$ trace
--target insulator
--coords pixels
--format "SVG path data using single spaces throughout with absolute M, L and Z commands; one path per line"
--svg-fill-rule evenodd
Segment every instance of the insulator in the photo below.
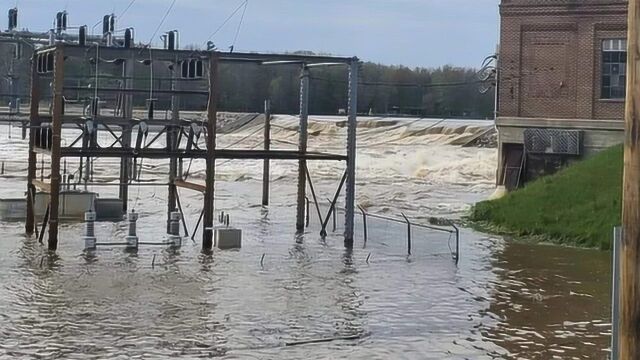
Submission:
M 129 28 L 125 30 L 124 47 L 126 48 L 130 48 L 133 46 L 134 38 L 134 30 L 133 28 Z
M 79 27 L 79 45 L 82 46 L 86 46 L 87 40 L 87 32 L 88 28 L 86 25 Z
M 13 8 L 9 10 L 8 15 L 8 30 L 11 31 L 17 28 L 18 14 L 18 10 L 17 8 Z

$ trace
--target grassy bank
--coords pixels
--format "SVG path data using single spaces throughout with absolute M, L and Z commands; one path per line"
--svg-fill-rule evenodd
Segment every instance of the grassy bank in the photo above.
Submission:
M 609 249 L 613 227 L 621 223 L 621 203 L 623 156 L 622 146 L 616 146 L 568 168 L 555 175 L 544 178 L 529 184 L 524 188 L 498 200 L 478 203 L 471 212 L 469 219 L 480 227 L 501 233 L 519 236 L 533 236 L 564 245 Z

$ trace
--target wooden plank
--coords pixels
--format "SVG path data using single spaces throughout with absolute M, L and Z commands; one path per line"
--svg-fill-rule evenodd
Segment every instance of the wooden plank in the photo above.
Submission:
M 640 90 L 640 34 L 638 27 L 640 23 L 640 0 L 629 0 L 628 17 L 627 83 L 626 87 L 624 169 L 623 192 L 623 239 L 621 253 L 621 290 L 620 337 L 619 341 L 620 359 L 640 359 Z
M 176 180 L 174 183 L 175 186 L 181 188 L 187 189 L 203 193 L 206 191 L 206 186 L 204 185 L 197 184 L 190 182 L 180 180 Z

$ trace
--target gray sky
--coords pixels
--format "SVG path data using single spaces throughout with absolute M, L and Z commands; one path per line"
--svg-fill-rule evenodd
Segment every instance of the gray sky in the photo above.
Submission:
M 441 65 L 478 66 L 483 58 L 495 50 L 498 28 L 498 0 L 249 0 L 244 22 L 235 47 L 237 51 L 283 51 L 306 50 L 342 55 L 355 55 L 365 60 L 389 64 L 432 67 Z M 66 8 L 72 25 L 94 25 L 107 13 L 121 14 L 132 0 L 17 0 L 20 11 L 19 26 L 43 31 L 51 27 L 55 13 Z M 162 27 L 161 32 L 172 29 L 180 29 L 182 45 L 193 44 L 203 45 L 211 34 L 244 0 L 178 0 L 172 12 Z M 173 0 L 137 0 L 119 21 L 118 27 L 136 27 L 136 41 L 148 42 Z M 243 11 L 239 11 L 217 35 L 212 39 L 219 48 L 228 48 L 232 43 Z M 2 14 L 16 4 L 16 0 L 0 0 Z M 2 29 L 6 28 L 6 15 L 2 15 Z M 159 44 L 159 35 L 153 41 Z M 101 24 L 95 29 L 101 31 Z

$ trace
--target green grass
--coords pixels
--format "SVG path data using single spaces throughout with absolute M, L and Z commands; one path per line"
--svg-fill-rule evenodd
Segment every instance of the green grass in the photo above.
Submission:
M 609 249 L 613 228 L 621 223 L 621 209 L 623 154 L 622 146 L 616 146 L 568 168 L 556 174 L 531 183 L 521 190 L 513 192 L 498 200 L 482 202 L 475 205 L 468 217 L 478 227 L 492 230 L 496 232 L 524 237 L 541 238 L 562 245 Z

